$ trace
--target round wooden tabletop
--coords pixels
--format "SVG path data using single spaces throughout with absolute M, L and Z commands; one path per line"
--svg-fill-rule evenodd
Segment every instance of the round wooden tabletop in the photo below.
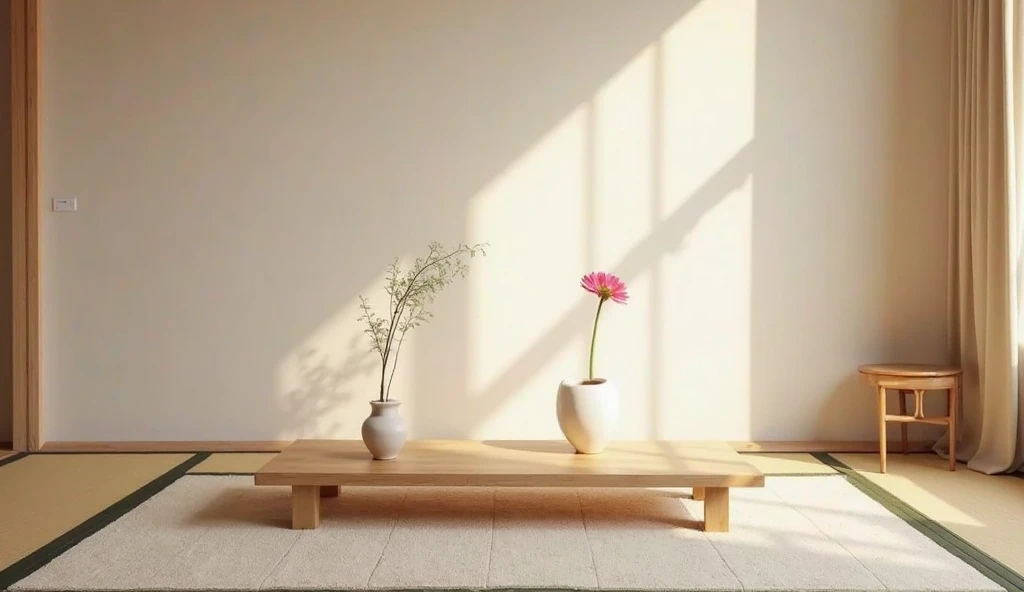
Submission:
M 961 370 L 959 367 L 944 365 L 918 364 L 866 364 L 858 367 L 858 371 L 863 374 L 876 375 L 908 377 L 933 377 L 952 376 L 961 374 Z

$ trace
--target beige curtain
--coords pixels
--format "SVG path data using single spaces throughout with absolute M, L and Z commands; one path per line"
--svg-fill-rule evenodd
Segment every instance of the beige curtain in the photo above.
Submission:
M 1021 180 L 1022 168 L 1021 49 L 1021 0 L 955 0 L 953 5 L 952 94 L 950 224 L 950 343 L 953 355 L 964 369 L 961 441 L 957 456 L 971 468 L 988 474 L 1016 470 L 1024 461 L 1024 402 L 1022 398 L 1022 305 L 1024 271 L 1021 253 L 1024 205 Z M 936 445 L 940 454 L 948 449 L 948 441 Z

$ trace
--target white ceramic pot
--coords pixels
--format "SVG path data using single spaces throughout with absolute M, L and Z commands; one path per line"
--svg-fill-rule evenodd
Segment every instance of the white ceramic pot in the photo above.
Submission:
M 559 425 L 566 438 L 579 453 L 590 454 L 600 453 L 610 441 L 618 422 L 619 412 L 619 393 L 613 384 L 604 379 L 589 380 L 563 381 L 559 387 L 557 399 L 557 416 Z
M 371 409 L 371 415 L 363 422 L 361 433 L 365 445 L 375 460 L 391 460 L 397 457 L 406 440 L 406 432 L 403 420 L 398 412 L 401 402 L 394 400 L 382 402 L 377 400 L 370 401 Z

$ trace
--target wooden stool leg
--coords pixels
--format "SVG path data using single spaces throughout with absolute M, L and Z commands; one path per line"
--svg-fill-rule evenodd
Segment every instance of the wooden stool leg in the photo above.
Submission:
M 319 497 L 324 498 L 331 498 L 338 497 L 339 493 L 339 486 L 319 486 Z
M 949 451 L 950 471 L 956 471 L 956 450 L 958 421 L 959 399 L 959 380 L 955 385 L 949 389 L 949 403 L 948 407 L 949 421 Z
M 320 517 L 320 500 L 317 486 L 292 486 L 292 529 L 313 529 L 318 528 Z
M 710 487 L 705 490 L 706 497 L 705 502 L 705 532 L 728 532 L 729 528 L 729 488 L 719 487 Z
M 905 422 L 901 422 L 900 429 L 901 427 L 901 437 L 903 454 L 909 454 L 908 437 L 908 424 Z M 910 394 L 910 391 L 901 389 L 898 395 L 900 416 L 906 416 L 907 414 L 906 395 Z
M 705 500 L 705 488 L 701 487 L 692 487 L 692 499 L 697 501 L 701 501 Z
M 880 473 L 886 473 L 886 456 L 887 452 L 886 441 L 886 387 L 878 386 L 878 410 L 879 432 L 880 464 Z

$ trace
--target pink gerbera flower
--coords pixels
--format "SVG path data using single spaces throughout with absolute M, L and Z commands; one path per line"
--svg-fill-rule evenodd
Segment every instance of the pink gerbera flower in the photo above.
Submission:
M 603 304 L 610 299 L 617 303 L 625 304 L 628 299 L 628 295 L 625 284 L 617 276 L 603 272 L 593 272 L 581 278 L 581 287 L 599 297 L 599 302 L 594 322 L 589 361 L 589 379 L 594 380 L 594 364 L 598 324 Z
M 611 299 L 617 303 L 625 304 L 629 297 L 627 292 L 625 283 L 615 275 L 603 272 L 593 272 L 584 276 L 581 281 L 581 287 L 599 297 L 603 300 Z

